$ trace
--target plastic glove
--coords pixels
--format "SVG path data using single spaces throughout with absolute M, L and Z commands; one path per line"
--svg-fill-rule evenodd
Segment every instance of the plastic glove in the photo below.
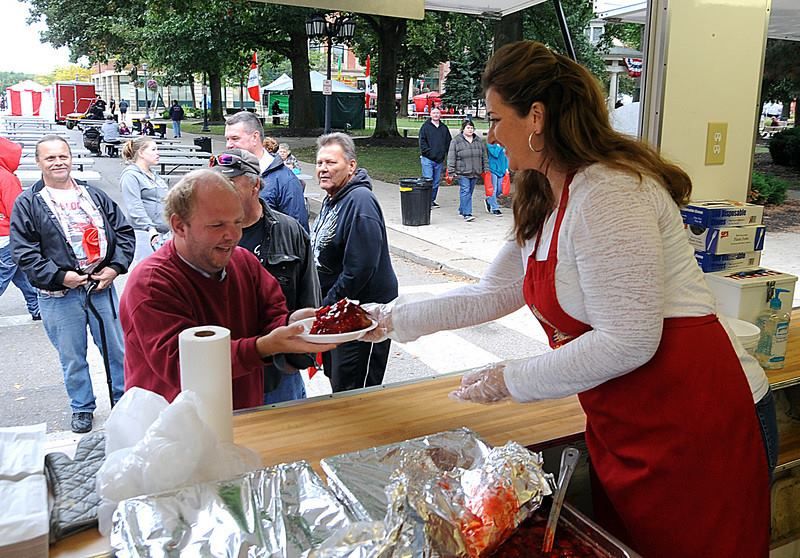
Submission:
M 461 386 L 449 394 L 449 398 L 459 401 L 482 403 L 486 404 L 499 402 L 511 397 L 504 379 L 505 363 L 496 363 L 465 373 L 462 377 Z
M 371 303 L 364 304 L 360 306 L 369 314 L 369 317 L 377 322 L 377 326 L 372 330 L 363 336 L 360 340 L 366 342 L 378 343 L 384 341 L 389 338 L 389 334 L 393 331 L 391 312 L 394 305 L 394 301 L 387 304 Z

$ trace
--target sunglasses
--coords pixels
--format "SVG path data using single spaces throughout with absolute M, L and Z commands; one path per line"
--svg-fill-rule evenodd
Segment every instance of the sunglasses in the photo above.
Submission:
M 258 175 L 260 175 L 260 169 L 236 154 L 223 153 L 218 155 L 211 155 L 209 162 L 209 167 L 222 166 L 235 168 L 241 170 L 249 170 Z

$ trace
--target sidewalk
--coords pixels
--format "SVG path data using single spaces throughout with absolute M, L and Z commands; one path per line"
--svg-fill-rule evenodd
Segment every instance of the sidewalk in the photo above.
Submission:
M 391 252 L 426 266 L 474 279 L 480 278 L 503 243 L 511 238 L 512 218 L 511 209 L 503 209 L 501 217 L 485 213 L 483 189 L 481 184 L 477 184 L 473 198 L 473 212 L 476 221 L 466 223 L 458 213 L 458 186 L 440 186 L 437 201 L 441 207 L 431 211 L 431 225 L 412 227 L 402 225 L 399 186 L 394 184 L 373 180 L 373 191 L 377 197 L 384 214 Z M 765 267 L 800 276 L 800 235 L 789 233 L 767 233 L 761 263 Z M 314 180 L 306 180 L 311 212 L 316 214 L 325 195 Z M 800 285 L 795 290 L 793 306 L 800 307 Z M 301 162 L 306 173 L 313 174 L 314 164 Z

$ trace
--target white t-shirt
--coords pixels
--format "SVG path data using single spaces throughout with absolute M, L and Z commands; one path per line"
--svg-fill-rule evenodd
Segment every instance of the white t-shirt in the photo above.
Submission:
M 594 329 L 558 349 L 525 360 L 509 363 L 505 370 L 505 380 L 513 398 L 522 401 L 556 398 L 582 392 L 633 370 L 649 361 L 660 343 L 664 318 L 702 316 L 716 313 L 715 302 L 687 240 L 678 208 L 664 188 L 650 179 L 641 180 L 597 163 L 577 173 L 570 187 L 570 197 L 560 230 L 555 282 L 558 301 L 566 313 Z M 521 248 L 512 241 L 504 245 L 478 284 L 461 287 L 431 300 L 398 301 L 391 312 L 395 338 L 405 342 L 439 330 L 466 327 L 503 317 L 525 305 L 522 288 L 527 262 L 535 244 L 535 238 Z M 747 353 L 723 321 L 748 380 L 755 402 L 767 393 L 768 379 L 754 358 Z M 555 211 L 545 224 L 536 260 L 546 259 L 555 220 Z

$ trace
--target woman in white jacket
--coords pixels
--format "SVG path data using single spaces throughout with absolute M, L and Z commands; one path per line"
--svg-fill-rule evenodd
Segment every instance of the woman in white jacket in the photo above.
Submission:
M 134 265 L 156 250 L 169 238 L 170 230 L 163 214 L 164 202 L 168 189 L 166 182 L 151 168 L 159 163 L 158 145 L 151 138 L 144 136 L 127 142 L 122 151 L 122 157 L 128 164 L 121 174 L 120 181 L 123 198 L 130 221 L 136 232 L 136 250 L 134 258 Z
M 776 452 L 775 408 L 764 372 L 715 314 L 715 301 L 704 280 L 683 229 L 678 206 L 689 201 L 692 185 L 688 174 L 646 145 L 612 130 L 603 95 L 594 77 L 584 68 L 535 41 L 507 44 L 494 54 L 482 75 L 490 126 L 488 141 L 504 146 L 515 177 L 514 238 L 504 246 L 480 282 L 425 301 L 401 301 L 369 309 L 383 331 L 402 343 L 439 330 L 472 326 L 528 307 L 547 333 L 552 351 L 524 360 L 496 364 L 464 375 L 454 398 L 484 404 L 507 399 L 528 402 L 577 394 L 586 416 L 586 440 L 592 468 L 592 497 L 600 523 L 647 558 L 729 556 L 767 557 L 769 549 L 769 479 Z M 364 339 L 377 342 L 379 332 Z

